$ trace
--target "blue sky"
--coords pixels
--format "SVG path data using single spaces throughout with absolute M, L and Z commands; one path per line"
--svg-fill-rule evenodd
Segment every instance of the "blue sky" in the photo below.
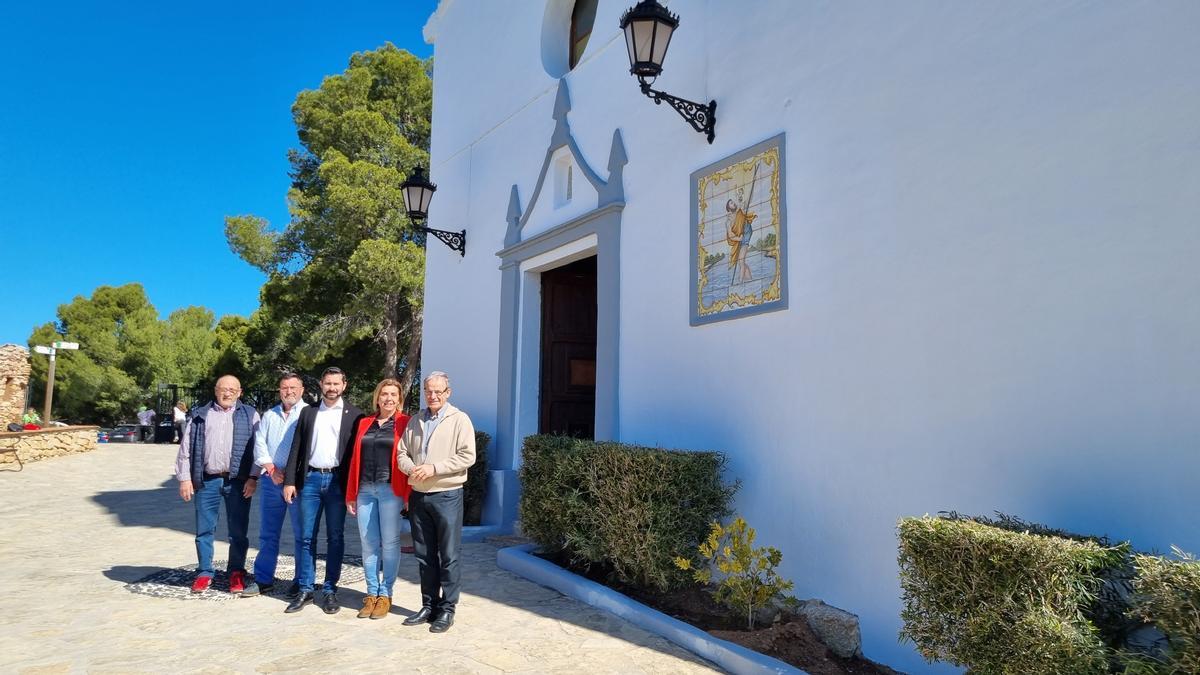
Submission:
M 118 2 L 3 3 L 0 7 L 0 300 L 0 343 L 25 343 L 34 326 L 55 319 L 57 307 L 100 286 L 140 281 L 162 316 L 187 305 L 204 305 L 216 313 L 249 315 L 256 307 L 263 276 L 230 252 L 222 234 L 224 216 L 250 213 L 266 217 L 278 228 L 286 224 L 287 150 L 298 145 L 289 109 L 298 91 L 319 87 L 322 77 L 344 71 L 351 53 L 375 48 L 389 41 L 423 58 L 433 53 L 420 34 L 437 0 L 240 2 L 216 1 L 204 3 Z

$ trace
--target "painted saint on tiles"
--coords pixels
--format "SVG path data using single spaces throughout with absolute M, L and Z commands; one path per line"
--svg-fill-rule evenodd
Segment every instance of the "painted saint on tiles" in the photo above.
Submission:
M 786 307 L 783 179 L 783 139 L 780 135 L 695 172 L 692 176 L 694 202 L 692 206 L 692 245 L 693 263 L 691 324 L 696 325 Z

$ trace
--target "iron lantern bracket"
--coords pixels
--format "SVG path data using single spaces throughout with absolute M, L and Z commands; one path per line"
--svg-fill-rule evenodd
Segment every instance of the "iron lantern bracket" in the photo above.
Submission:
M 651 88 L 650 83 L 640 76 L 639 79 L 641 92 L 653 100 L 656 105 L 666 102 L 680 114 L 696 131 L 706 135 L 708 143 L 712 144 L 715 137 L 715 119 L 716 101 L 713 100 L 706 104 L 698 103 L 685 99 Z
M 426 242 L 426 235 L 432 235 L 448 246 L 451 250 L 460 252 L 461 256 L 465 257 L 466 233 L 465 229 L 458 232 L 446 231 L 420 226 L 418 239 L 420 244 L 424 246 Z

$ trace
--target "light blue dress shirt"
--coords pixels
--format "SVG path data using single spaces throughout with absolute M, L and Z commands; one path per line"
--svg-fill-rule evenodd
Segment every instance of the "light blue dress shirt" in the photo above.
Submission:
M 282 471 L 288 460 L 297 422 L 301 411 L 307 404 L 302 400 L 296 403 L 285 417 L 281 404 L 277 404 L 263 415 L 255 435 L 254 455 L 256 464 L 260 466 L 270 463 Z

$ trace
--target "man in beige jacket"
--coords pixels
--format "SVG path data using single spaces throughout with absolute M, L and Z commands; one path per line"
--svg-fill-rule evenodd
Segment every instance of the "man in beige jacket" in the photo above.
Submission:
M 476 459 L 475 433 L 468 415 L 447 403 L 451 393 L 449 376 L 436 370 L 424 380 L 424 395 L 428 407 L 410 419 L 401 439 L 397 455 L 399 469 L 408 475 L 412 492 L 408 503 L 415 551 L 418 562 L 422 600 L 421 609 L 402 623 L 410 626 L 430 622 L 430 632 L 443 633 L 452 626 L 460 589 L 459 553 L 461 549 L 463 514 L 463 487 L 467 479 L 467 471 Z

